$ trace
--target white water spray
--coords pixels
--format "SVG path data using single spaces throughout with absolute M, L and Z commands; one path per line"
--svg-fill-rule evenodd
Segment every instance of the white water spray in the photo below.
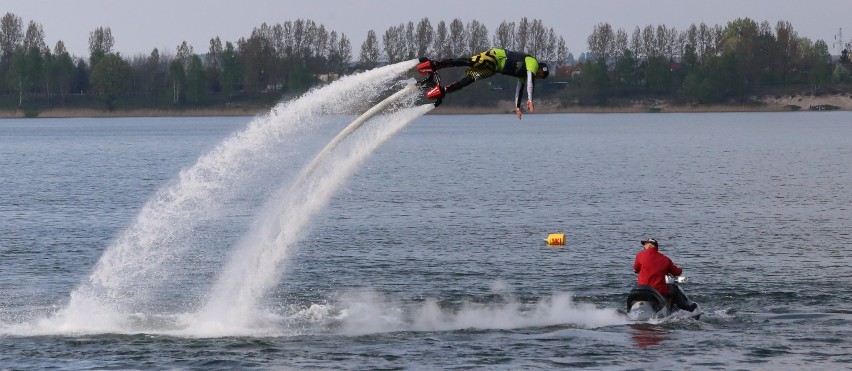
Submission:
M 96 306 L 97 312 L 132 313 L 145 310 L 149 303 L 151 291 L 167 282 L 170 272 L 162 266 L 185 253 L 191 246 L 182 242 L 198 227 L 198 223 L 207 219 L 238 194 L 241 187 L 270 158 L 283 156 L 274 149 L 287 135 L 316 125 L 322 115 L 350 112 L 367 101 L 373 100 L 397 78 L 415 65 L 416 61 L 412 60 L 345 77 L 323 88 L 313 90 L 296 100 L 279 104 L 266 115 L 255 119 L 245 129 L 230 136 L 210 152 L 200 157 L 194 165 L 181 172 L 178 179 L 158 192 L 143 208 L 137 216 L 135 222 L 121 233 L 100 258 L 88 280 L 71 293 L 70 303 L 50 320 L 50 326 L 66 328 L 70 331 L 89 331 L 91 324 L 90 315 Z M 113 327 L 122 327 L 122 323 L 115 323 Z M 99 328 L 111 325 L 102 322 Z
M 629 322 L 613 308 L 598 308 L 591 304 L 575 302 L 571 294 L 563 292 L 543 297 L 536 303 L 521 303 L 516 296 L 503 294 L 503 301 L 486 303 L 465 302 L 455 309 L 445 308 L 435 299 L 412 303 L 401 303 L 383 298 L 378 293 L 366 290 L 343 293 L 334 304 L 316 304 L 293 315 L 299 320 L 323 327 L 332 328 L 342 334 L 352 336 L 403 331 L 454 331 L 466 329 L 510 329 L 566 325 L 589 329 L 622 324 Z
M 362 129 L 347 142 L 336 149 L 331 156 L 315 165 L 317 170 L 305 173 L 306 178 L 297 180 L 298 188 L 282 189 L 282 194 L 271 203 L 259 223 L 235 249 L 230 262 L 223 272 L 211 295 L 208 305 L 190 322 L 190 333 L 206 336 L 217 336 L 250 333 L 254 333 L 264 325 L 257 320 L 263 317 L 259 307 L 263 295 L 279 280 L 281 264 L 288 256 L 290 250 L 308 231 L 308 222 L 325 207 L 344 182 L 380 145 L 410 122 L 434 108 L 431 104 L 403 110 L 372 120 L 368 128 Z

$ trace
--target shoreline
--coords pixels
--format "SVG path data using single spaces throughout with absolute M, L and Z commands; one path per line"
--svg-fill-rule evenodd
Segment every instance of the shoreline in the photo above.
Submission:
M 852 111 L 852 95 L 840 94 L 818 96 L 798 95 L 753 97 L 754 104 L 724 104 L 702 105 L 693 104 L 677 105 L 664 101 L 636 103 L 630 105 L 607 107 L 582 106 L 560 107 L 558 103 L 546 100 L 536 106 L 536 114 L 584 113 L 712 113 L 735 112 L 776 112 L 823 111 L 815 108 L 830 106 L 834 111 Z M 88 108 L 76 109 L 63 108 L 40 111 L 36 117 L 27 117 L 24 110 L 0 110 L 0 119 L 25 118 L 106 118 L 129 117 L 201 117 L 256 116 L 268 113 L 270 108 L 208 108 L 179 110 L 157 109 L 138 109 L 107 111 Z M 433 115 L 490 114 L 513 114 L 513 101 L 501 100 L 493 107 L 470 107 L 443 105 L 428 114 Z

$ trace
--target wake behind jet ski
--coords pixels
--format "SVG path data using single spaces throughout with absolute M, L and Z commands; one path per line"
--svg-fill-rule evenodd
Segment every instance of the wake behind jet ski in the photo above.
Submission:
M 684 276 L 675 277 L 671 276 L 667 276 L 666 281 L 670 288 L 678 291 L 672 293 L 672 299 L 667 299 L 651 286 L 643 285 L 636 285 L 629 293 L 627 299 L 627 309 L 624 313 L 631 321 L 638 321 L 661 320 L 672 316 L 684 314 L 695 319 L 699 319 L 701 314 L 700 306 L 689 299 L 677 283 L 685 283 L 689 280 Z M 683 302 L 678 305 L 679 300 Z

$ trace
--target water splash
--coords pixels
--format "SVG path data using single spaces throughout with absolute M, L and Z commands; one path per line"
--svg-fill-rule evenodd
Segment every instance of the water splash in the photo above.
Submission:
M 193 246 L 185 242 L 197 228 L 238 195 L 248 179 L 255 175 L 270 158 L 285 158 L 291 154 L 282 153 L 275 148 L 286 136 L 315 126 L 323 115 L 347 113 L 376 98 L 396 79 L 415 65 L 416 61 L 412 60 L 345 77 L 327 86 L 313 90 L 296 100 L 279 104 L 266 115 L 255 119 L 243 130 L 231 135 L 210 152 L 200 157 L 194 165 L 182 171 L 174 182 L 158 191 L 146 204 L 137 216 L 134 223 L 123 231 L 101 256 L 88 280 L 72 292 L 68 305 L 46 321 L 45 325 L 62 328 L 72 331 L 95 332 L 119 329 L 127 324 L 111 313 L 135 313 L 152 311 L 152 292 L 168 282 L 171 271 L 163 267 L 184 254 Z M 93 312 L 100 313 L 101 323 L 95 326 L 91 321 Z
M 352 336 L 403 331 L 451 331 L 467 329 L 512 329 L 561 325 L 568 325 L 587 329 L 628 323 L 626 319 L 613 308 L 598 308 L 591 304 L 574 302 L 571 293 L 558 293 L 542 298 L 537 303 L 523 303 L 511 295 L 503 296 L 503 301 L 483 303 L 463 302 L 457 309 L 448 308 L 433 298 L 420 303 L 400 303 L 385 299 L 373 291 L 366 290 L 345 293 L 333 304 L 317 304 L 295 313 L 294 317 L 321 327 L 332 328 L 339 333 Z
M 316 171 L 309 172 L 306 179 L 297 180 L 298 188 L 282 189 L 281 193 L 267 209 L 259 223 L 234 250 L 231 260 L 224 270 L 212 292 L 208 305 L 192 320 L 190 332 L 207 336 L 216 336 L 249 333 L 264 327 L 257 319 L 263 317 L 263 311 L 260 307 L 262 297 L 279 280 L 281 263 L 287 258 L 291 248 L 309 231 L 309 221 L 323 209 L 349 176 L 384 142 L 407 124 L 434 108 L 431 104 L 402 109 L 392 114 L 375 118 L 332 153 L 327 159 L 316 164 Z

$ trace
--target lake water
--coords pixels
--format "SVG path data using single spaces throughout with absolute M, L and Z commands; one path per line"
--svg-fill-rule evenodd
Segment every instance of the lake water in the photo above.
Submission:
M 254 368 L 385 369 L 525 369 L 548 368 L 639 369 L 838 369 L 852 366 L 852 113 L 764 113 L 540 115 L 425 116 L 413 121 L 376 150 L 336 178 L 318 178 L 299 200 L 290 200 L 287 192 L 308 160 L 353 117 L 327 116 L 313 119 L 314 125 L 239 147 L 232 139 L 258 118 L 0 119 L 0 369 Z M 635 280 L 633 258 L 645 237 L 654 237 L 690 279 L 684 290 L 703 307 L 702 318 L 647 324 L 629 323 L 617 314 Z M 257 301 L 234 313 L 205 311 L 220 291 L 255 284 L 246 275 L 257 278 Z M 566 233 L 565 247 L 548 247 L 544 241 L 549 233 Z M 245 274 L 229 274 L 250 254 L 254 260 Z M 293 242 L 278 242 L 292 224 L 299 224 Z M 225 307 L 242 308 L 242 300 L 224 294 Z M 250 253 L 259 244 L 287 251 Z M 79 303 L 88 303 L 76 318 L 69 314 Z M 272 255 L 274 272 L 260 272 Z M 330 160 L 332 168 L 347 161 L 345 156 Z M 323 193 L 313 189 L 324 185 L 340 185 Z M 259 225 L 279 227 L 272 234 Z

